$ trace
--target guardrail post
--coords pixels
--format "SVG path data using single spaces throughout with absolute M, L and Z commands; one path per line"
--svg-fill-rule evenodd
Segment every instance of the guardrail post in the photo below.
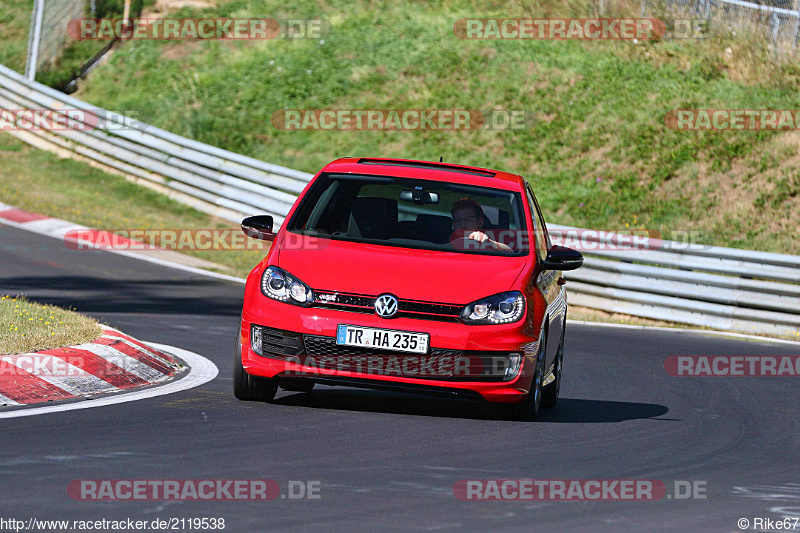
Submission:
M 131 4 L 131 0 L 125 0 L 124 4 L 123 19 L 123 24 L 127 27 L 130 16 Z
M 26 62 L 25 77 L 29 80 L 34 81 L 38 65 L 39 47 L 40 47 L 42 23 L 44 11 L 44 4 L 45 0 L 34 0 L 34 5 L 29 36 L 28 51 Z
M 770 19 L 770 26 L 772 37 L 773 43 L 777 43 L 778 37 L 778 33 L 780 25 L 780 22 L 776 12 L 772 12 Z

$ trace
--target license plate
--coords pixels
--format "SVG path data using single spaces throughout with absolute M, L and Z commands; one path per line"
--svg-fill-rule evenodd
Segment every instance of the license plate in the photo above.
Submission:
M 338 325 L 337 330 L 336 344 L 341 345 L 416 353 L 424 354 L 428 352 L 429 334 L 413 332 L 364 327 L 349 325 Z

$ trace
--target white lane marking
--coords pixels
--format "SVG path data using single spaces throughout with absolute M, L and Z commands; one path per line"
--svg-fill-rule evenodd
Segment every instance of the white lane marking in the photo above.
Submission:
M 76 346 L 74 348 L 88 351 L 96 355 L 134 375 L 148 382 L 155 382 L 163 380 L 168 376 L 128 355 L 109 346 L 88 343 Z
M 729 337 L 759 341 L 795 345 L 800 346 L 800 342 L 796 341 L 772 338 L 724 331 L 671 327 L 622 324 L 573 320 L 568 318 L 567 323 L 574 324 L 592 326 L 602 326 L 606 327 L 645 330 L 658 331 L 678 332 L 705 335 Z
M 17 402 L 1 394 L 0 395 L 0 405 L 22 405 Z M 2 204 L 0 204 L 0 208 L 2 208 Z
M 786 501 L 795 505 L 797 501 L 800 501 L 800 484 L 796 483 L 789 483 L 784 485 L 762 485 L 751 487 L 734 486 L 731 493 L 735 494 L 748 498 L 756 498 L 765 501 Z M 769 512 L 780 515 L 781 519 L 793 519 L 800 518 L 800 507 L 794 506 L 779 506 L 769 508 Z
M 153 347 L 182 359 L 189 366 L 189 374 L 181 379 L 159 386 L 150 387 L 104 398 L 77 401 L 59 405 L 36 407 L 5 412 L 0 412 L 0 418 L 12 418 L 52 413 L 110 405 L 145 399 L 187 390 L 197 387 L 213 380 L 218 374 L 218 369 L 215 364 L 208 359 L 198 354 L 176 347 L 156 343 L 148 342 Z
M 42 354 L 30 354 L 11 356 L 3 356 L 2 360 L 55 386 L 75 396 L 118 390 L 118 388 L 78 366 L 52 355 Z
M 733 486 L 732 494 L 769 501 L 774 500 L 793 500 L 800 501 L 800 484 L 796 483 L 790 483 L 783 485 L 759 485 L 751 487 L 737 486 Z

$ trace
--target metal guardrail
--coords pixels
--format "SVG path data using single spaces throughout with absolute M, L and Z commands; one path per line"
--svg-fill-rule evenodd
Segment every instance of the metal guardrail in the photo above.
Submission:
M 589 238 L 583 250 L 585 257 L 584 266 L 579 270 L 563 273 L 567 280 L 571 303 L 596 309 L 660 320 L 742 332 L 795 336 L 800 338 L 800 256 L 692 244 L 670 241 L 659 241 L 659 247 L 653 249 L 625 250 L 593 249 L 592 243 L 600 240 Z M 564 226 L 550 225 L 551 238 L 576 230 Z
M 67 110 L 84 110 L 85 129 L 9 131 L 13 135 L 40 148 L 87 161 L 94 165 L 125 176 L 135 182 L 155 189 L 201 210 L 231 221 L 240 221 L 242 213 L 266 213 L 274 216 L 277 224 L 281 224 L 296 196 L 309 183 L 310 174 L 268 163 L 197 142 L 102 109 L 64 94 L 46 86 L 28 80 L 14 71 L 0 64 L 0 109 L 51 109 L 68 118 Z
M 732 331 L 800 336 L 800 257 L 788 255 L 720 247 L 690 246 L 676 242 L 663 242 L 658 250 L 583 250 L 586 256 L 583 269 L 565 273 L 571 303 L 605 311 Z M 311 174 L 274 165 L 187 139 L 152 126 L 111 113 L 24 78 L 19 74 L 0 64 L 0 109 L 52 109 L 62 114 L 73 108 L 84 110 L 101 119 L 97 127 L 85 130 L 67 129 L 56 131 L 10 131 L 18 138 L 40 148 L 87 162 L 162 192 L 201 211 L 235 222 L 247 215 L 265 213 L 273 215 L 277 224 L 282 223 L 297 194 L 308 184 Z M 550 225 L 552 234 L 569 229 L 563 226 Z

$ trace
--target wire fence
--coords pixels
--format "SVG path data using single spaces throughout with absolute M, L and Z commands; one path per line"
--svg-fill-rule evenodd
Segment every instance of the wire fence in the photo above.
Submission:
M 705 22 L 707 32 L 719 28 L 750 30 L 767 38 L 771 44 L 781 50 L 794 51 L 800 38 L 800 0 L 768 0 L 761 2 L 753 2 L 741 0 L 642 0 L 642 16 L 649 14 L 666 14 L 678 18 L 687 16 Z
M 26 67 L 26 73 L 30 79 L 39 69 L 52 65 L 60 58 L 68 40 L 67 26 L 71 20 L 82 16 L 86 5 L 86 0 L 35 0 L 29 37 L 28 60 Z

